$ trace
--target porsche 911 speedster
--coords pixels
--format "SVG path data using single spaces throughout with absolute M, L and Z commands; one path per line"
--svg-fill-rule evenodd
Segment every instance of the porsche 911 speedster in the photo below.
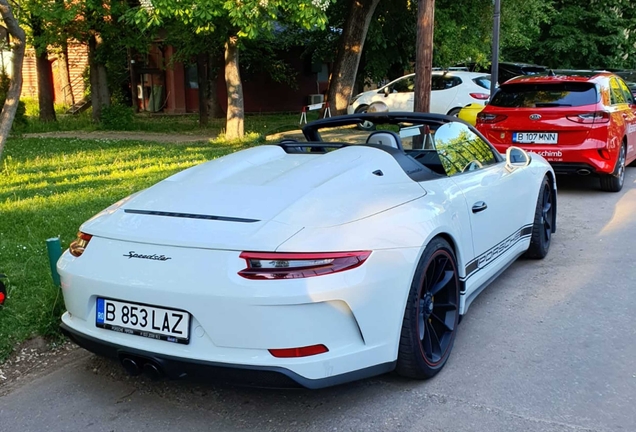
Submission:
M 503 156 L 473 127 L 453 117 L 416 113 L 374 113 L 321 119 L 304 127 L 302 135 L 273 144 L 257 146 L 182 171 L 107 208 L 81 226 L 78 236 L 58 262 L 67 312 L 62 317 L 62 329 L 77 344 L 100 355 L 117 358 L 130 373 L 173 378 L 210 375 L 253 385 L 325 387 L 392 371 L 418 380 L 433 376 L 444 366 L 452 349 L 460 318 L 478 294 L 522 254 L 532 258 L 545 258 L 556 226 L 556 186 L 554 172 L 542 157 L 511 146 Z M 363 120 L 375 123 L 377 131 L 364 132 L 355 128 Z

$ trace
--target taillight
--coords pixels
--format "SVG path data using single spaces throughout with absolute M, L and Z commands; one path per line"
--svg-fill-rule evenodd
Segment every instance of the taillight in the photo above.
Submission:
M 92 235 L 80 232 L 78 232 L 77 238 L 71 243 L 69 247 L 69 251 L 73 256 L 78 257 L 82 255 L 84 251 L 91 239 Z
M 508 118 L 506 117 L 508 116 L 501 114 L 495 114 L 479 112 L 477 116 L 477 122 L 486 124 L 490 124 L 500 122 Z
M 294 358 L 311 356 L 328 352 L 329 350 L 325 345 L 319 344 L 320 345 L 315 345 L 297 348 L 279 349 L 270 349 L 268 350 L 272 356 L 279 358 Z
M 490 95 L 486 93 L 470 93 L 470 96 L 475 99 L 481 100 L 485 100 L 489 99 Z
M 288 279 L 312 277 L 335 273 L 355 268 L 361 265 L 370 255 L 372 251 L 358 251 L 352 252 L 310 253 L 276 253 L 254 252 L 242 252 L 239 257 L 246 260 L 247 267 L 237 273 L 241 276 L 248 279 Z
M 595 111 L 597 112 L 592 112 L 575 115 L 570 115 L 566 117 L 569 120 L 574 122 L 586 124 L 603 123 L 608 123 L 610 120 L 610 113 L 603 111 Z

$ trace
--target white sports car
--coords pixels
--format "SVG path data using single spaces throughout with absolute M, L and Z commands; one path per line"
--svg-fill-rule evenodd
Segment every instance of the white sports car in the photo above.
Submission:
M 436 375 L 450 356 L 459 320 L 476 296 L 520 255 L 542 259 L 547 253 L 556 225 L 556 186 L 554 172 L 544 158 L 513 147 L 503 157 L 471 126 L 453 117 L 422 113 L 353 114 L 321 120 L 304 126 L 304 138 L 254 147 L 187 169 L 111 206 L 82 225 L 78 237 L 58 262 L 67 311 L 62 317 L 62 329 L 74 342 L 96 353 L 119 359 L 129 373 L 174 378 L 207 374 L 254 385 L 324 387 L 396 370 L 400 375 L 420 379 Z M 370 133 L 354 129 L 361 121 L 372 121 L 379 129 Z

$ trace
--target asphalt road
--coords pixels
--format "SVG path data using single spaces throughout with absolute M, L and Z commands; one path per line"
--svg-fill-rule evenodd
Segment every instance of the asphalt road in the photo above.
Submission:
M 451 358 L 442 373 L 428 382 L 412 382 L 390 375 L 320 391 L 282 391 L 224 387 L 184 382 L 155 382 L 125 376 L 117 364 L 86 354 L 76 354 L 75 360 L 25 384 L 0 399 L 0 431 L 197 431 L 397 431 L 500 432 L 523 431 L 569 432 L 588 431 L 636 431 L 636 326 L 633 319 L 636 308 L 636 168 L 629 168 L 624 190 L 617 194 L 599 192 L 594 180 L 559 178 L 558 230 L 547 258 L 542 261 L 517 261 L 475 301 L 461 325 Z

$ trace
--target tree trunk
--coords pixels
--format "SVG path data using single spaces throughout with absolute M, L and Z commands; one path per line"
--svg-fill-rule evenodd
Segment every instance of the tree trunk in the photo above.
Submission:
M 52 68 L 51 63 L 48 58 L 48 53 L 47 46 L 40 43 L 35 43 L 36 57 L 36 64 L 38 88 L 38 94 L 39 116 L 40 121 L 45 122 L 55 121 L 56 117 L 54 107 L 54 93 L 52 77 Z M 42 22 L 40 18 L 36 16 L 31 16 L 31 23 L 34 39 L 37 41 L 42 35 Z
M 351 0 L 351 5 L 343 31 L 337 57 L 333 67 L 327 98 L 333 115 L 345 113 L 351 97 L 367 32 L 373 15 L 380 0 Z
M 25 32 L 19 25 L 12 12 L 11 7 L 7 0 L 0 0 L 0 15 L 2 16 L 4 23 L 13 39 L 12 77 L 5 102 L 0 115 L 0 159 L 2 156 L 3 150 L 14 120 L 18 105 L 22 86 L 22 67 L 25 49 Z
M 65 41 L 62 45 L 62 49 L 58 55 L 57 64 L 57 69 L 60 80 L 60 84 L 62 91 L 63 104 L 67 106 L 71 106 L 75 103 L 73 91 L 70 78 L 70 72 L 68 62 L 68 46 Z
M 56 116 L 54 106 L 54 92 L 52 78 L 52 65 L 48 58 L 48 53 L 46 49 L 36 54 L 36 63 L 38 87 L 39 121 L 46 122 L 56 121 Z
M 227 89 L 228 101 L 226 124 L 226 139 L 237 139 L 244 137 L 244 105 L 243 90 L 239 70 L 239 61 L 238 36 L 230 36 L 225 45 L 225 77 Z
M 199 117 L 199 127 L 205 127 L 208 123 L 208 68 L 207 62 L 208 58 L 206 53 L 199 53 L 197 56 L 197 70 Z
M 221 53 L 214 52 L 214 53 L 209 54 L 208 61 L 208 94 L 207 98 L 208 110 L 208 118 L 223 118 L 223 111 L 220 105 L 218 98 L 217 84 L 220 67 L 223 62 Z
M 416 60 L 415 68 L 416 72 L 414 95 L 414 112 L 430 112 L 430 106 L 432 71 L 433 49 L 434 20 L 435 0 L 418 0 L 418 20 L 417 27 Z
M 97 122 L 101 120 L 102 108 L 110 106 L 110 97 L 108 89 L 107 76 L 104 64 L 98 62 L 97 57 L 97 51 L 101 42 L 101 37 L 93 35 L 89 39 L 89 55 L 90 73 L 91 95 L 91 100 L 93 112 L 92 116 L 93 120 Z

